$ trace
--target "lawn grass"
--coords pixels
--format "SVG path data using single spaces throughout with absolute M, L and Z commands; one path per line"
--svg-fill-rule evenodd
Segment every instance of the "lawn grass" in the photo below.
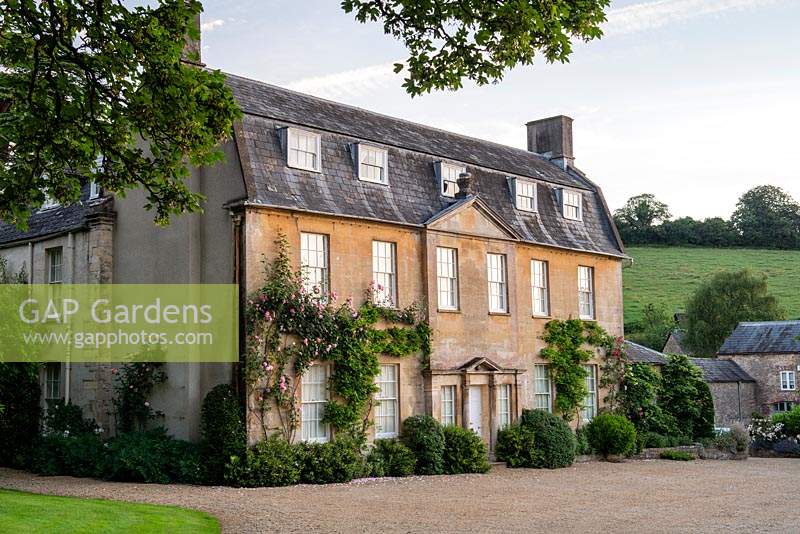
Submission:
M 206 513 L 174 507 L 94 499 L 86 499 L 34 494 L 0 489 L 0 532 L 18 533 L 99 533 L 129 532 L 138 534 L 172 532 L 179 533 L 220 533 L 219 521 Z
M 630 247 L 625 250 L 634 260 L 634 265 L 623 269 L 623 279 L 625 314 L 625 322 L 638 320 L 644 305 L 651 303 L 664 305 L 669 313 L 685 309 L 685 303 L 696 287 L 715 272 L 726 270 L 740 270 L 745 268 L 767 274 L 769 291 L 778 298 L 780 305 L 787 311 L 787 318 L 794 319 L 800 317 L 800 251 L 759 250 L 755 249 L 725 249 L 678 247 Z

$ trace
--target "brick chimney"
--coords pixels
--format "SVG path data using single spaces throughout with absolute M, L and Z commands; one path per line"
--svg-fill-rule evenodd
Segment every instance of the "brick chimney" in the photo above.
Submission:
M 474 180 L 470 172 L 465 172 L 460 174 L 458 180 L 457 178 L 458 191 L 455 196 L 455 198 L 462 199 L 468 197 L 466 196 L 475 195 L 475 187 Z
M 562 115 L 533 121 L 527 123 L 527 146 L 528 150 L 546 157 L 563 169 L 573 165 L 574 161 L 572 127 L 573 118 Z

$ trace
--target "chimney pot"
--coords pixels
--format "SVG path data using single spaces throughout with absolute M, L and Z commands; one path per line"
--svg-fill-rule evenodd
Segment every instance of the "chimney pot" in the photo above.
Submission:
M 573 165 L 574 161 L 572 129 L 573 118 L 563 115 L 527 122 L 527 144 L 528 150 L 546 157 L 563 169 Z
M 455 196 L 460 199 L 465 198 L 470 195 L 475 195 L 475 187 L 474 180 L 470 172 L 465 172 L 460 174 L 458 180 L 457 178 L 458 191 Z

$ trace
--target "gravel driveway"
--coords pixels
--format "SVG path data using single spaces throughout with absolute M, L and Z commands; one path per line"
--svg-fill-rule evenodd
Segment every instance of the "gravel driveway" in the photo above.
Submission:
M 251 489 L 113 483 L 66 477 L 38 477 L 23 472 L 0 469 L 0 487 L 36 492 L 178 505 L 203 510 L 220 518 L 224 532 L 310 532 L 528 532 L 532 531 L 695 532 L 701 531 L 796 532 L 800 529 L 800 459 L 750 459 L 746 461 L 630 461 L 619 464 L 590 462 L 559 470 L 512 470 L 496 465 L 488 475 L 470 475 L 357 480 L 348 484 Z

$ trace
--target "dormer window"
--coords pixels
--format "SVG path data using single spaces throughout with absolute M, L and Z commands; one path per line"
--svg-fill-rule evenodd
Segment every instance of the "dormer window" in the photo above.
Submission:
M 316 172 L 321 172 L 320 156 L 321 154 L 321 139 L 319 134 L 294 128 L 286 128 L 287 142 L 287 166 L 295 168 Z
M 358 174 L 359 180 L 387 185 L 388 183 L 388 154 L 387 150 L 368 145 L 361 143 L 355 144 L 358 164 Z
M 562 189 L 562 213 L 564 218 L 572 220 L 582 221 L 582 196 L 580 192 L 566 189 Z
M 466 167 L 451 164 L 439 161 L 436 166 L 437 173 L 440 180 L 441 188 L 441 195 L 448 197 L 454 197 L 458 191 L 458 186 L 457 181 L 460 175 L 466 172 Z
M 513 181 L 513 185 L 515 200 L 515 205 L 518 210 L 534 212 L 537 211 L 536 183 L 521 179 L 515 178 Z
M 99 184 L 91 180 L 90 185 L 90 190 L 89 199 L 92 200 L 99 198 L 100 194 L 100 188 Z

